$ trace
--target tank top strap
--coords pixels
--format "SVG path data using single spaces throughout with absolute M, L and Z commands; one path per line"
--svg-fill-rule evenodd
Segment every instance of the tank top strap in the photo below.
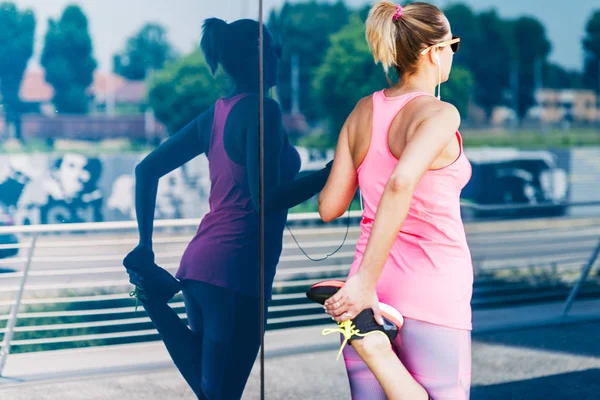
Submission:
M 220 98 L 216 101 L 213 120 L 213 125 L 210 142 L 209 151 L 215 148 L 224 149 L 224 132 L 227 119 L 234 106 L 242 99 L 248 96 L 248 93 L 242 93 L 229 98 Z
M 463 143 L 463 139 L 462 136 L 458 130 L 456 132 L 456 136 L 458 140 L 461 153 L 461 156 L 464 151 Z
M 372 143 L 371 147 L 375 147 L 379 150 L 388 149 L 388 137 L 389 129 L 393 120 L 401 109 L 413 99 L 422 96 L 433 96 L 429 93 L 423 92 L 414 92 L 394 97 L 389 97 L 385 96 L 384 90 L 373 93 L 373 125 L 371 141 Z

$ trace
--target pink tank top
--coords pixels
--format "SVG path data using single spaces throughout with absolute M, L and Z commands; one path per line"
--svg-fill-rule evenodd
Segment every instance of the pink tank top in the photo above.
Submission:
M 471 302 L 473 282 L 473 268 L 460 211 L 460 193 L 471 177 L 471 166 L 464 154 L 460 132 L 455 132 L 461 148 L 459 157 L 450 165 L 441 169 L 427 171 L 415 188 L 408 213 L 390 253 L 377 285 L 378 300 L 396 307 L 405 317 L 454 328 L 471 330 Z M 373 94 L 373 124 L 371 141 L 368 153 L 358 169 L 358 179 L 364 207 L 360 236 L 357 245 L 355 259 L 350 271 L 350 276 L 357 271 L 369 238 L 379 201 L 398 160 L 391 152 L 388 145 L 388 131 L 395 116 L 408 102 L 416 97 L 430 94 L 418 92 L 391 98 L 385 97 L 383 90 Z

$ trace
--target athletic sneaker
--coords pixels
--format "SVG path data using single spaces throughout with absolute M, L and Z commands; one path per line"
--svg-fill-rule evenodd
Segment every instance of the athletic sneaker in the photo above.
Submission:
M 339 332 L 345 337 L 337 357 L 338 360 L 346 343 L 350 343 L 354 340 L 359 340 L 370 334 L 383 334 L 391 343 L 396 337 L 403 324 L 403 318 L 399 311 L 387 304 L 380 302 L 379 307 L 382 314 L 384 323 L 383 326 L 378 324 L 374 317 L 373 309 L 369 308 L 364 310 L 353 319 L 342 322 L 337 322 L 339 327 L 335 329 L 324 329 L 321 334 L 326 335 Z M 308 290 L 306 294 L 308 298 L 322 305 L 342 287 L 345 282 L 337 280 L 329 280 L 315 284 Z
M 167 271 L 153 262 L 145 252 L 134 250 L 125 257 L 123 264 L 127 270 L 130 277 L 130 282 L 136 286 L 135 290 L 129 294 L 140 300 L 146 301 L 167 302 L 173 298 L 181 289 L 180 282 Z

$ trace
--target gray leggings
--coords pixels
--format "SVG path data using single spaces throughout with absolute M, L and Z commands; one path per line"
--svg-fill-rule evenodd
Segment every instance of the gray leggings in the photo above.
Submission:
M 467 330 L 459 330 L 412 319 L 404 318 L 404 323 L 397 338 L 392 344 L 395 352 L 414 379 L 422 385 L 429 394 L 433 400 L 469 400 L 471 377 L 471 332 Z M 345 346 L 344 351 L 344 357 L 351 388 L 352 400 L 386 400 L 385 394 L 378 381 L 364 362 L 351 346 Z

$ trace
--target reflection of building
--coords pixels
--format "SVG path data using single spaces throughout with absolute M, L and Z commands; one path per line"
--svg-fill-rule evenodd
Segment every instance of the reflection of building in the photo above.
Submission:
M 94 74 L 94 79 L 87 91 L 90 99 L 90 109 L 92 113 L 97 112 L 126 110 L 130 113 L 140 113 L 144 111 L 146 104 L 146 89 L 144 81 L 129 81 L 115 74 L 108 74 L 97 71 Z M 44 70 L 28 70 L 24 75 L 20 90 L 20 98 L 27 106 L 27 111 L 40 113 L 51 117 L 55 112 L 52 102 L 54 91 L 51 85 L 46 82 Z
M 493 108 L 490 118 L 491 124 L 495 126 L 501 126 L 511 121 L 516 121 L 517 116 L 514 110 L 508 107 L 504 106 L 498 106 Z
M 124 137 L 132 139 L 151 139 L 165 136 L 165 127 L 154 119 L 152 113 L 145 113 L 147 107 L 146 88 L 144 82 L 129 81 L 114 74 L 106 74 L 98 71 L 94 72 L 94 80 L 88 89 L 90 115 L 69 115 L 57 114 L 52 102 L 54 90 L 45 80 L 45 72 L 41 70 L 29 70 L 25 73 L 20 90 L 20 97 L 24 104 L 25 112 L 21 119 L 22 138 L 70 139 L 95 140 Z
M 105 112 L 110 115 L 126 113 L 131 114 L 144 112 L 147 106 L 146 91 L 146 86 L 144 81 L 129 81 L 117 75 L 96 73 L 92 84 L 88 90 L 93 94 L 93 100 L 91 108 L 91 112 Z
M 538 118 L 545 123 L 552 124 L 564 122 L 589 123 L 593 123 L 599 121 L 600 113 L 598 109 L 597 96 L 594 91 L 590 90 L 560 89 L 561 90 L 549 89 L 541 89 L 536 92 L 536 99 L 539 105 L 531 109 L 529 113 L 531 117 Z
M 26 106 L 26 111 L 28 112 L 41 113 L 45 115 L 51 115 L 56 112 L 52 103 L 52 99 L 54 95 L 54 88 L 46 82 L 44 71 L 31 70 L 27 70 L 24 75 L 21 84 L 19 96 L 21 100 Z

